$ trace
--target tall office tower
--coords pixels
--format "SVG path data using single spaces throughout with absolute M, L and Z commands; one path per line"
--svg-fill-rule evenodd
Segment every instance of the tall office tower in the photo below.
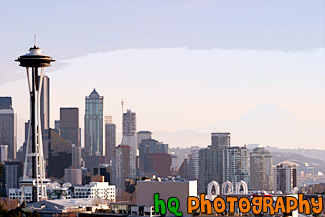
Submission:
M 103 156 L 103 96 L 100 96 L 95 89 L 94 89 L 89 96 L 86 96 L 85 101 L 86 105 L 85 112 L 85 150 L 87 155 L 92 156 Z M 62 130 L 62 126 L 61 124 L 61 128 Z
M 19 178 L 23 176 L 23 163 L 19 161 L 6 161 L 4 167 L 4 172 L 3 174 L 5 178 L 6 194 L 8 197 L 9 195 L 9 189 L 12 188 L 19 188 Z
M 197 146 L 193 147 L 191 147 L 191 150 L 187 157 L 187 166 L 186 170 L 187 178 L 190 180 L 198 180 L 199 176 L 199 152 L 200 148 Z
M 57 133 L 60 134 L 60 120 L 55 120 L 55 128 L 54 128 Z
M 105 162 L 107 163 L 111 163 L 113 157 L 112 152 L 116 145 L 116 125 L 112 123 L 112 117 L 110 116 L 105 116 Z
M 126 179 L 132 178 L 133 174 L 132 173 L 132 169 L 130 160 L 131 154 L 131 147 L 129 146 L 123 145 L 119 145 L 113 149 L 113 164 L 112 175 L 113 179 L 112 180 L 113 184 L 115 184 L 119 194 L 120 196 L 124 188 Z
M 65 140 L 70 141 L 71 144 L 75 144 L 77 146 L 81 146 L 80 140 L 79 127 L 79 109 L 77 108 L 60 108 L 60 134 Z
M 64 176 L 64 169 L 70 167 L 72 163 L 72 148 L 71 143 L 58 134 L 57 134 L 55 130 L 51 129 L 50 134 L 49 153 L 47 171 L 48 176 L 60 179 Z
M 135 178 L 136 176 L 136 162 L 137 148 L 136 129 L 136 114 L 130 110 L 127 110 L 127 112 L 123 114 L 123 124 L 122 122 L 123 128 L 123 136 L 121 144 L 126 145 L 131 147 L 130 164 L 131 162 L 131 172 L 132 176 L 129 178 Z
M 40 111 L 41 121 L 42 133 L 43 143 L 44 159 L 47 160 L 48 156 L 48 149 L 49 141 L 50 117 L 50 78 L 45 75 L 44 74 L 43 82 L 40 93 L 41 93 L 40 100 Z M 38 78 L 40 81 L 40 76 Z
M 170 154 L 168 144 L 163 144 L 163 143 L 153 139 L 144 139 L 139 145 L 139 175 L 142 176 L 146 176 L 146 175 L 150 176 L 152 172 L 150 171 L 148 159 L 150 156 L 150 154 L 162 153 L 163 154 Z
M 235 187 L 236 183 L 242 180 L 246 182 L 249 187 L 249 184 L 249 156 L 249 152 L 247 148 L 245 147 L 231 147 L 226 149 L 226 157 L 227 161 L 226 166 L 226 171 L 225 180 L 232 182 L 232 183 L 235 189 Z
M 199 152 L 199 170 L 198 191 L 200 193 L 207 193 L 206 191 L 206 187 L 210 181 L 216 181 L 219 183 L 223 183 L 225 179 L 225 167 L 223 163 L 224 161 L 225 163 L 225 150 L 227 149 L 215 149 L 211 148 L 211 146 L 206 147 L 208 148 L 200 149 Z
M 72 157 L 72 161 L 71 166 L 75 168 L 81 168 L 81 160 L 82 162 L 81 155 L 81 150 L 82 150 L 81 146 L 78 146 L 74 144 L 70 145 L 72 146 L 72 153 L 71 151 Z
M 126 113 L 123 113 L 123 136 L 135 136 L 136 134 L 136 116 L 135 112 L 132 112 L 132 111 L 128 109 Z
M 285 163 L 283 163 L 278 164 L 275 168 L 275 177 L 276 175 L 274 186 L 276 191 L 280 191 L 285 194 L 287 194 L 293 191 L 296 186 L 297 188 L 297 171 L 296 166 L 293 162 L 292 164 L 283 162 Z
M 222 149 L 229 148 L 230 146 L 230 133 L 212 133 L 211 136 L 211 148 L 214 149 Z
M 8 147 L 8 159 L 14 159 L 16 158 L 17 146 L 17 123 L 16 114 L 13 108 L 12 107 L 12 101 L 11 97 L 0 97 L 0 145 L 7 145 Z
M 273 171 L 272 167 L 273 163 L 273 157 L 270 152 L 265 149 L 266 148 L 262 148 L 256 147 L 250 154 L 250 188 L 253 190 L 263 190 L 270 191 L 274 190 L 273 185 Z
M 6 161 L 7 161 L 8 153 L 8 145 L 0 145 L 0 163 L 2 163 Z
M 140 143 L 141 145 L 142 140 L 147 139 L 151 139 L 152 137 L 152 132 L 148 131 L 141 131 L 137 132 L 137 148 L 139 148 Z

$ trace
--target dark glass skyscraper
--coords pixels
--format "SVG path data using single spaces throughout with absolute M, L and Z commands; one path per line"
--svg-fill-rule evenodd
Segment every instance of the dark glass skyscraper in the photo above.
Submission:
M 92 156 L 103 156 L 103 96 L 100 96 L 95 89 L 94 89 L 90 95 L 85 97 L 85 104 L 86 102 L 85 111 L 85 150 L 87 155 Z
M 71 144 L 75 144 L 76 146 L 80 146 L 79 124 L 79 109 L 77 108 L 60 108 L 60 135 L 66 140 L 71 142 Z

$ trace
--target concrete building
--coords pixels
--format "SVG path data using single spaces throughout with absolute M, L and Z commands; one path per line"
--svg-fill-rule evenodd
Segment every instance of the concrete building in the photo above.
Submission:
M 183 212 L 183 216 L 191 216 L 187 212 L 187 197 L 192 196 L 197 197 L 197 180 L 192 181 L 137 181 L 137 206 L 154 206 L 154 194 L 159 193 L 159 199 L 162 199 L 167 202 L 170 197 L 175 197 L 179 199 L 180 205 L 179 211 Z M 174 214 L 168 212 L 166 215 L 169 216 L 174 216 Z
M 230 133 L 212 133 L 211 136 L 211 148 L 214 149 L 222 149 L 229 148 L 230 146 Z
M 71 145 L 72 149 L 71 156 L 72 154 L 72 161 L 71 166 L 77 168 L 81 168 L 82 164 L 82 160 L 81 155 L 82 148 L 81 146 L 77 146 L 74 144 Z
M 115 186 L 113 185 L 109 185 L 109 183 L 107 182 L 90 182 L 90 183 L 84 186 L 75 186 L 73 190 L 72 197 L 73 198 L 98 198 L 107 200 L 111 202 L 115 202 Z
M 107 163 L 111 163 L 113 156 L 113 149 L 115 148 L 116 144 L 116 125 L 112 123 L 112 117 L 110 116 L 105 116 L 105 162 Z M 109 117 L 111 118 L 108 118 Z
M 219 183 L 223 183 L 226 178 L 226 173 L 225 175 L 226 168 L 225 163 L 226 149 L 215 149 L 211 148 L 211 146 L 206 147 L 208 148 L 200 149 L 199 152 L 199 172 L 198 187 L 198 191 L 201 195 L 201 193 L 206 193 L 206 186 L 212 181 L 216 181 Z
M 137 147 L 139 150 L 139 146 L 142 142 L 142 140 L 147 139 L 152 139 L 152 132 L 148 131 L 140 131 L 138 132 L 137 133 Z
M 55 125 L 54 123 L 55 129 L 55 130 L 59 135 L 60 133 L 60 120 L 55 120 Z
M 285 194 L 292 193 L 295 187 L 297 187 L 297 168 L 295 168 L 299 165 L 294 163 L 288 162 L 280 162 L 275 168 L 275 181 L 274 186 L 276 191 L 280 191 Z
M 147 155 L 147 160 L 148 166 L 147 168 L 148 170 L 146 175 L 152 177 L 150 176 L 155 175 L 161 177 L 167 177 L 171 175 L 171 170 L 172 162 L 171 155 L 166 153 L 153 153 Z
M 60 108 L 60 134 L 64 139 L 77 146 L 81 146 L 80 140 L 79 127 L 79 108 Z
M 273 182 L 274 184 L 273 173 L 274 173 L 272 168 L 273 164 L 273 157 L 269 151 L 264 148 L 256 147 L 250 154 L 250 188 L 253 190 L 261 190 L 270 191 L 274 190 L 274 189 Z
M 108 164 L 101 164 L 92 168 L 92 175 L 99 175 L 104 177 L 104 182 L 108 182 L 111 183 L 112 179 L 112 166 Z
M 90 215 L 98 210 L 108 210 L 109 206 L 106 200 L 95 198 L 74 198 L 72 199 L 63 199 L 53 200 L 41 201 L 33 203 L 29 203 L 26 205 L 28 209 L 36 210 L 42 216 L 81 216 L 84 212 L 86 216 Z
M 14 159 L 16 158 L 17 146 L 17 120 L 15 111 L 12 107 L 12 101 L 11 97 L 0 97 L 0 145 L 7 145 L 8 147 L 8 151 L 7 158 L 10 159 Z
M 225 180 L 230 181 L 234 185 L 233 187 L 235 188 L 235 184 L 241 181 L 244 181 L 249 186 L 250 179 L 249 170 L 249 152 L 247 148 L 245 147 L 231 147 L 226 149 L 226 161 L 227 159 L 226 166 L 226 171 Z
M 84 133 L 85 137 L 85 150 L 87 155 L 92 156 L 103 156 L 103 100 L 103 96 L 100 96 L 95 89 L 94 89 L 89 96 L 86 96 L 85 101 L 86 104 L 85 109 L 85 129 Z
M 48 158 L 48 150 L 49 142 L 50 118 L 50 81 L 49 77 L 45 75 L 43 79 L 43 84 L 41 90 L 40 105 L 41 125 L 42 129 L 43 145 L 43 149 L 44 159 L 47 160 Z
M 64 171 L 64 178 L 65 182 L 68 182 L 72 184 L 73 185 L 82 185 L 82 170 L 79 168 L 65 168 Z
M 151 176 L 152 174 L 149 169 L 148 167 L 149 165 L 148 160 L 148 156 L 151 154 L 161 153 L 164 154 L 168 154 L 170 153 L 168 145 L 153 139 L 143 139 L 141 143 L 139 145 L 139 175 L 142 176 Z
M 130 157 L 131 173 L 131 177 L 129 177 L 135 179 L 136 175 L 136 165 L 137 147 L 136 128 L 136 114 L 130 110 L 128 109 L 126 113 L 123 113 L 123 124 L 122 122 L 123 128 L 123 136 L 121 144 L 122 145 L 130 146 L 131 150 L 130 151 Z
M 120 192 L 124 191 L 125 185 L 125 180 L 128 179 L 132 178 L 132 169 L 130 160 L 131 150 L 131 146 L 120 145 L 116 147 L 115 147 L 113 151 L 113 161 L 112 178 L 113 176 L 112 182 L 116 187 L 118 191 L 120 196 Z
M 0 145 L 0 163 L 5 163 L 3 162 L 7 161 L 8 157 L 8 145 Z
M 54 177 L 59 179 L 63 177 L 64 175 L 64 169 L 70 167 L 72 163 L 72 147 L 70 142 L 66 140 L 61 136 L 57 134 L 55 130 L 51 129 L 50 132 L 49 154 L 48 160 L 47 173 L 49 177 Z
M 200 148 L 197 146 L 193 147 L 191 147 L 191 150 L 187 157 L 186 165 L 187 164 L 186 170 L 187 178 L 190 180 L 198 180 L 199 178 L 199 152 Z
M 6 188 L 6 194 L 8 197 L 9 193 L 9 189 L 12 188 L 18 188 L 20 179 L 23 175 L 23 162 L 17 161 L 6 161 L 4 165 L 4 171 L 2 175 L 4 176 L 4 185 Z

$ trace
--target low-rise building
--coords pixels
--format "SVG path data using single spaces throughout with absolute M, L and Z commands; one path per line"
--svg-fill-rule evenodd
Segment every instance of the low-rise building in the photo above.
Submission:
M 72 199 L 73 198 L 98 198 L 105 199 L 112 202 L 115 202 L 115 185 L 111 185 L 110 186 L 108 182 L 89 182 L 91 183 L 84 185 L 86 186 L 77 186 L 73 187 Z

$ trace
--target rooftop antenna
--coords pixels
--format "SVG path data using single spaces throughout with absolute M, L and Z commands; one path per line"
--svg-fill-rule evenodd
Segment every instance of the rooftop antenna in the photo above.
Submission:
M 122 137 L 123 135 L 123 118 L 124 106 L 124 102 L 123 97 L 121 102 L 122 108 Z M 122 141 L 123 143 L 123 138 Z
M 34 47 L 36 47 L 36 34 L 34 32 Z
M 123 97 L 121 102 L 122 108 L 122 114 L 123 116 L 124 108 L 124 102 Z

